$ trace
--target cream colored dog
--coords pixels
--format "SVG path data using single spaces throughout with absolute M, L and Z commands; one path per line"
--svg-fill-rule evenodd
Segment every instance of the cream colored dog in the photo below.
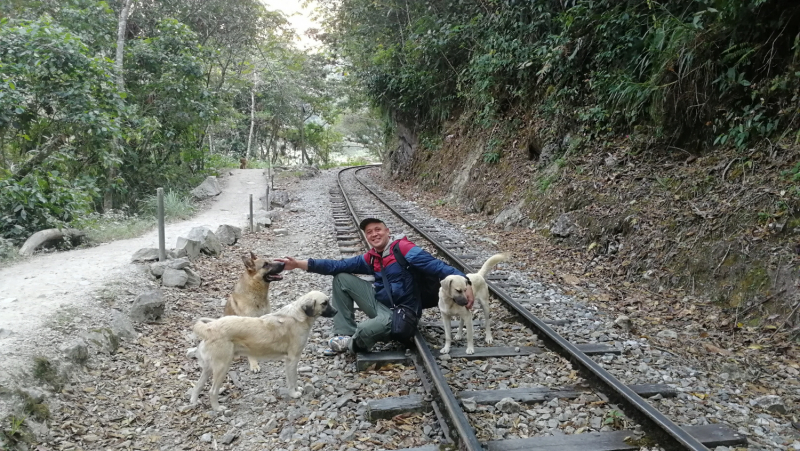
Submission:
M 460 321 L 455 339 L 460 341 L 461 333 L 466 322 L 466 331 L 467 343 L 466 354 L 474 354 L 474 343 L 473 314 L 471 310 L 466 308 L 467 302 L 466 293 L 468 282 L 464 277 L 451 275 L 441 281 L 438 306 L 441 312 L 445 337 L 445 344 L 440 353 L 445 354 L 449 353 L 452 342 L 451 319 L 458 317 Z M 480 304 L 484 317 L 485 339 L 486 345 L 491 345 L 493 341 L 490 325 L 490 317 L 489 294 L 488 286 L 484 278 L 489 271 L 500 262 L 508 260 L 509 254 L 495 254 L 487 260 L 477 273 L 466 274 L 472 286 L 475 301 Z
M 318 316 L 333 317 L 337 312 L 323 292 L 311 291 L 292 303 L 274 313 L 256 317 L 225 316 L 219 319 L 201 318 L 193 327 L 194 333 L 202 340 L 197 349 L 197 359 L 202 368 L 202 373 L 191 394 L 191 405 L 196 404 L 201 390 L 210 376 L 212 376 L 212 384 L 210 392 L 210 402 L 213 409 L 218 411 L 222 409 L 218 402 L 218 394 L 234 357 L 243 355 L 256 360 L 271 360 L 284 359 L 288 391 L 291 397 L 298 398 L 302 393 L 297 388 L 297 368 L 301 354 L 308 340 L 313 325 Z

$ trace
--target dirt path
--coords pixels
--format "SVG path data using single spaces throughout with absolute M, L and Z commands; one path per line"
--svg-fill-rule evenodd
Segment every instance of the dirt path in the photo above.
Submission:
M 6 341 L 20 339 L 25 335 L 35 333 L 51 313 L 66 306 L 78 306 L 85 302 L 93 292 L 103 287 L 111 281 L 126 277 L 137 269 L 130 261 L 133 252 L 145 247 L 158 247 L 158 232 L 155 228 L 150 232 L 138 238 L 116 241 L 85 249 L 38 255 L 12 266 L 0 269 L 0 347 L 4 346 Z M 212 201 L 206 210 L 190 220 L 168 224 L 165 228 L 166 248 L 174 247 L 178 236 L 187 234 L 192 227 L 205 225 L 215 231 L 220 224 L 228 224 L 244 227 L 249 213 L 249 193 L 254 195 L 254 208 L 259 208 L 256 199 L 262 198 L 266 188 L 266 180 L 263 169 L 236 169 L 229 171 L 234 175 L 221 178 L 222 193 Z

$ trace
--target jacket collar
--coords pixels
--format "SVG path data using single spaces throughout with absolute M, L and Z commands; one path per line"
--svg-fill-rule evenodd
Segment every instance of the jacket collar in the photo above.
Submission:
M 387 256 L 391 254 L 391 250 L 393 245 L 398 241 L 405 237 L 404 235 L 399 237 L 393 236 L 392 235 L 391 239 L 384 250 L 383 250 L 382 254 L 379 254 L 376 249 L 372 248 L 366 253 L 374 257 L 378 257 L 382 258 Z

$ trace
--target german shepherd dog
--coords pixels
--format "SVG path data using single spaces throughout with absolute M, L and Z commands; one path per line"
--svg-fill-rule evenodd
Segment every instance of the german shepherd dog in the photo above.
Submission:
M 338 312 L 330 303 L 327 295 L 318 291 L 311 291 L 285 307 L 272 314 L 267 314 L 257 318 L 233 316 L 226 316 L 218 319 L 202 318 L 193 326 L 194 333 L 202 340 L 197 349 L 197 359 L 202 368 L 202 373 L 191 393 L 191 405 L 197 404 L 199 394 L 209 377 L 213 376 L 210 394 L 210 402 L 213 409 L 218 411 L 223 409 L 218 402 L 218 395 L 234 356 L 245 355 L 252 361 L 259 359 L 267 359 L 271 360 L 284 359 L 288 392 L 293 399 L 302 396 L 302 391 L 297 389 L 297 370 L 300 357 L 309 337 L 313 325 L 319 316 L 332 317 Z
M 281 273 L 284 268 L 284 263 L 259 258 L 251 251 L 249 256 L 241 256 L 245 266 L 245 271 L 240 277 L 226 303 L 224 310 L 224 316 L 237 316 L 258 317 L 272 312 L 268 298 L 270 283 L 282 279 Z M 256 360 L 250 358 L 250 367 L 253 372 L 259 372 L 260 368 Z

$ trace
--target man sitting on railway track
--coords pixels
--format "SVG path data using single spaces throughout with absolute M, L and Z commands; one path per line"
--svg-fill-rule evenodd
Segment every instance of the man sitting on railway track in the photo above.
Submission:
M 393 340 L 408 341 L 413 337 L 422 307 L 412 274 L 398 264 L 392 251 L 391 232 L 382 219 L 366 218 L 359 225 L 372 248 L 365 254 L 340 260 L 324 259 L 299 260 L 290 257 L 275 259 L 284 263 L 286 271 L 298 268 L 317 274 L 334 275 L 332 293 L 333 305 L 338 312 L 334 318 L 334 337 L 329 340 L 329 348 L 324 351 L 327 356 L 343 352 L 368 352 L 375 343 Z M 436 276 L 440 280 L 450 275 L 466 276 L 462 272 L 443 262 L 405 238 L 396 240 L 400 251 L 410 265 L 422 272 Z M 354 302 L 370 318 L 356 324 L 354 310 Z M 375 282 L 368 282 L 352 274 L 374 274 Z M 467 292 L 468 308 L 472 307 L 474 298 L 470 287 Z

